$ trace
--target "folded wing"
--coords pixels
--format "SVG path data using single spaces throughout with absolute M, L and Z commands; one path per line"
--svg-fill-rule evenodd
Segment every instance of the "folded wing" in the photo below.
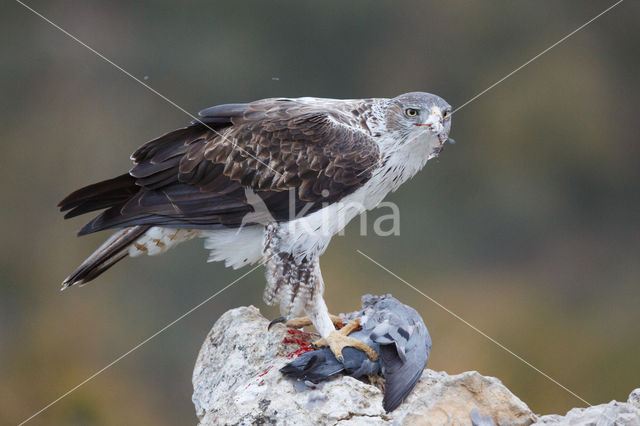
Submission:
M 296 214 L 304 208 L 307 214 L 356 190 L 368 180 L 380 159 L 379 147 L 367 132 L 343 105 L 304 99 L 267 99 L 248 104 L 220 105 L 200 112 L 201 119 L 188 127 L 171 132 L 144 145 L 131 156 L 135 164 L 128 174 L 83 188 L 69 195 L 58 205 L 70 217 L 96 210 L 107 209 L 80 230 L 81 235 L 109 228 L 148 225 L 202 229 L 239 226 L 244 216 L 254 210 L 244 194 L 247 187 L 262 198 L 271 216 L 277 220 L 288 220 L 290 213 L 289 199 L 293 199 Z

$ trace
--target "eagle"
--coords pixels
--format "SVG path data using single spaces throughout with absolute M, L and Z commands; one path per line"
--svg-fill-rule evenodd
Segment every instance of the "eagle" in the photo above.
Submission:
M 134 164 L 128 173 L 81 188 L 64 198 L 58 205 L 67 218 L 102 210 L 78 232 L 79 236 L 110 229 L 117 231 L 63 281 L 62 289 L 91 281 L 123 258 L 159 254 L 195 237 L 203 237 L 212 261 L 224 261 L 227 266 L 236 268 L 260 262 L 266 266 L 265 304 L 279 304 L 281 313 L 293 324 L 312 324 L 323 338 L 318 343 L 329 347 L 338 359 L 342 360 L 342 349 L 347 346 L 362 349 L 374 361 L 378 354 L 358 339 L 348 336 L 354 326 L 336 330 L 337 317 L 331 315 L 323 298 L 324 285 L 319 262 L 332 237 L 357 215 L 378 205 L 388 193 L 393 191 L 423 168 L 428 160 L 437 157 L 449 138 L 452 110 L 450 105 L 438 96 L 423 92 L 411 92 L 392 98 L 347 99 L 303 98 L 269 98 L 248 103 L 218 105 L 203 110 L 189 126 L 170 132 L 141 146 L 130 156 Z

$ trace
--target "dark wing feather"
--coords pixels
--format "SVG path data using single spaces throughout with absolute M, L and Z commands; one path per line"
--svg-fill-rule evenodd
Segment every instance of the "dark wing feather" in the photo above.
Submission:
M 117 177 L 84 187 L 70 194 L 58 204 L 62 212 L 69 210 L 65 215 L 65 219 L 74 217 L 89 212 L 109 207 L 120 202 L 126 201 L 138 191 L 134 184 L 136 180 L 128 174 L 124 174 Z
M 344 111 L 328 103 L 286 99 L 269 99 L 247 104 L 220 105 L 200 112 L 201 119 L 188 127 L 171 132 L 142 146 L 131 156 L 135 163 L 126 186 L 113 193 L 111 187 L 87 188 L 78 191 L 84 196 L 67 198 L 60 204 L 63 211 L 74 207 L 77 214 L 101 208 L 109 208 L 80 230 L 84 234 L 108 228 L 150 224 L 174 227 L 213 229 L 223 226 L 239 226 L 245 214 L 254 211 L 245 198 L 245 186 L 259 195 L 276 220 L 287 220 L 289 216 L 289 190 L 295 191 L 296 213 L 306 207 L 306 213 L 314 212 L 324 203 L 334 202 L 362 186 L 370 177 L 380 157 L 378 146 L 347 107 Z
M 387 412 L 395 410 L 406 398 L 413 389 L 418 381 L 426 364 L 421 364 L 417 362 L 403 362 L 399 355 L 395 344 L 389 345 L 380 345 L 380 349 L 379 354 L 385 380 L 385 389 L 383 401 L 383 406 Z

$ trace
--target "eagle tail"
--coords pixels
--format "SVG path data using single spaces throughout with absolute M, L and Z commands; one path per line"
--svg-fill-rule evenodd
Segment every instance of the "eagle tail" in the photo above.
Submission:
M 65 219 L 75 217 L 90 212 L 123 204 L 140 189 L 135 183 L 135 179 L 127 173 L 111 179 L 106 180 L 87 186 L 75 191 L 59 202 L 58 206 L 62 212 L 66 212 Z
M 63 281 L 61 291 L 75 284 L 83 284 L 91 281 L 116 263 L 128 255 L 128 248 L 132 244 L 146 232 L 151 227 L 146 225 L 140 225 L 122 229 L 115 233 L 108 239 L 90 256 L 75 270 Z

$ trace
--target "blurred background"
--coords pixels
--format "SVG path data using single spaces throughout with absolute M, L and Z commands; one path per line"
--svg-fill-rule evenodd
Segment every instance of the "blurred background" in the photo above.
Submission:
M 625 399 L 640 382 L 640 168 L 638 134 L 640 55 L 640 3 L 627 1 L 453 116 L 452 137 L 458 141 L 388 199 L 401 206 L 400 237 L 359 236 L 359 221 L 350 224 L 344 237 L 335 238 L 322 260 L 328 306 L 335 313 L 358 309 L 362 293 L 392 293 L 421 312 L 435 342 L 428 367 L 453 373 L 471 370 L 498 377 L 537 413 L 561 413 L 584 404 L 354 251 L 359 248 L 593 404 Z M 146 141 L 189 122 L 190 118 L 18 4 L 10 1 L 3 4 L 1 18 L 0 101 L 0 179 L 2 235 L 0 277 L 0 424 L 14 424 L 23 420 L 246 271 L 226 270 L 222 264 L 208 264 L 201 240 L 192 241 L 161 257 L 126 260 L 87 286 L 59 293 L 60 281 L 107 237 L 108 232 L 76 239 L 75 233 L 90 217 L 64 221 L 55 203 L 78 187 L 120 174 L 130 167 L 129 154 Z M 443 96 L 455 108 L 610 5 L 613 1 L 519 2 L 505 1 L 389 2 L 285 2 L 31 1 L 27 3 L 192 113 L 212 105 L 276 96 L 389 97 L 419 89 Z M 35 418 L 31 424 L 194 424 L 191 373 L 199 348 L 216 318 L 232 307 L 255 304 L 270 318 L 278 313 L 262 303 L 263 270 L 255 272 Z M 369 231 L 376 216 L 388 210 L 369 215 Z

